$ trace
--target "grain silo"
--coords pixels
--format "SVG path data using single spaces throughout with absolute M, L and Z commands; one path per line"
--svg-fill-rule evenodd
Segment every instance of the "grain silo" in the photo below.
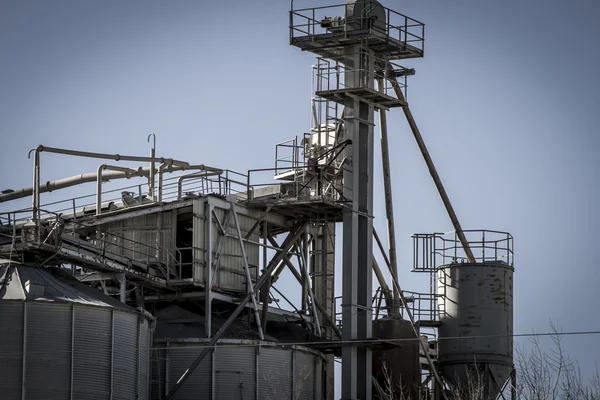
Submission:
M 29 266 L 13 262 L 0 261 L 0 332 L 3 350 L 0 354 L 0 384 L 3 400 L 70 399 L 146 399 L 149 382 L 149 344 L 151 340 L 151 317 L 75 280 L 64 269 Z
M 326 357 L 321 353 L 305 346 L 287 345 L 272 336 L 266 336 L 264 340 L 257 340 L 255 331 L 245 328 L 239 320 L 202 361 L 172 398 L 176 400 L 217 399 L 253 399 L 270 400 L 287 399 L 304 400 L 321 399 L 325 388 L 324 379 L 326 368 Z M 158 323 L 151 356 L 152 386 L 151 400 L 163 400 L 181 376 L 210 341 L 204 334 L 203 319 L 176 306 L 171 305 L 157 312 Z M 220 325 L 219 321 L 214 319 L 213 324 Z

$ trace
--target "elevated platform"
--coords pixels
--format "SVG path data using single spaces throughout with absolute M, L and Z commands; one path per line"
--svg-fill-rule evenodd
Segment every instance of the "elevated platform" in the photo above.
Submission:
M 301 200 L 293 198 L 285 199 L 258 199 L 249 201 L 246 203 L 249 208 L 258 208 L 263 209 L 270 208 L 270 212 L 274 213 L 293 220 L 306 220 L 314 222 L 341 222 L 343 214 L 343 203 L 335 202 L 325 198 L 312 197 L 310 200 Z
M 121 257 L 114 256 L 110 257 L 102 256 L 90 249 L 86 249 L 71 243 L 71 244 L 64 242 L 59 246 L 43 243 L 39 243 L 17 242 L 11 250 L 11 245 L 0 245 L 0 257 L 7 259 L 16 252 L 22 254 L 26 254 L 26 257 L 20 261 L 27 262 L 36 260 L 48 266 L 59 266 L 63 264 L 71 264 L 97 271 L 124 273 L 128 280 L 142 283 L 146 286 L 162 289 L 166 288 L 167 284 L 166 280 L 148 272 L 148 266 L 141 263 L 136 263 Z
M 348 98 L 358 98 L 376 107 L 385 108 L 401 107 L 406 105 L 406 102 L 401 101 L 396 98 L 367 87 L 362 87 L 358 88 L 346 88 L 333 90 L 317 91 L 316 95 L 343 105 Z
M 312 52 L 326 58 L 337 61 L 343 61 L 344 49 L 350 46 L 359 45 L 375 52 L 378 57 L 384 58 L 388 61 L 424 57 L 424 23 L 388 8 L 384 7 L 377 1 L 367 1 L 349 0 L 340 4 L 324 5 L 316 7 L 296 9 L 292 8 L 290 12 L 290 44 L 303 50 Z
M 365 45 L 379 56 L 392 60 L 419 58 L 424 57 L 424 50 L 420 48 L 381 33 L 373 29 L 365 29 L 363 30 L 355 30 L 348 32 L 335 32 L 297 36 L 290 38 L 290 44 L 299 48 L 304 51 L 308 51 L 332 60 L 343 63 L 345 47 L 357 44 Z

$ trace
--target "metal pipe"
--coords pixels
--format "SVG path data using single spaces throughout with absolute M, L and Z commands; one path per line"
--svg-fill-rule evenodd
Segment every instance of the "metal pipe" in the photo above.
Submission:
M 210 176 L 221 175 L 223 171 L 219 172 L 213 172 L 206 171 L 202 172 L 198 172 L 181 176 L 177 179 L 177 185 L 178 189 L 177 194 L 177 199 L 181 201 L 182 195 L 182 184 L 184 180 L 186 180 L 201 177 L 206 177 Z
M 66 188 L 85 183 L 94 182 L 97 180 L 97 173 L 86 173 L 54 181 L 49 181 L 44 184 L 40 184 L 38 194 Z M 0 194 L 0 203 L 31 196 L 34 192 L 34 187 L 27 187 L 8 193 Z M 187 167 L 176 166 L 172 166 L 166 169 L 165 172 L 172 172 L 197 169 L 204 169 L 212 171 L 223 171 L 218 169 L 207 167 L 203 165 L 192 165 Z M 103 180 L 113 180 L 126 178 L 125 173 L 114 171 L 103 172 Z M 135 176 L 148 176 L 150 172 L 150 168 L 138 168 Z
M 97 179 L 97 172 L 93 173 L 86 173 L 54 181 L 49 181 L 43 184 L 40 184 L 38 194 L 66 188 L 83 183 L 95 182 Z M 8 193 L 0 194 L 0 203 L 34 195 L 35 198 L 35 192 L 34 187 L 29 187 L 21 189 Z M 125 174 L 118 172 L 109 172 L 103 174 L 103 180 L 109 180 L 125 178 Z M 138 169 L 139 176 L 146 176 L 148 171 L 144 169 L 140 174 Z
M 395 77 L 389 75 L 388 79 L 391 83 L 397 97 L 400 101 L 404 102 L 402 108 L 415 139 L 424 159 L 445 207 L 448 213 L 452 223 L 461 243 L 469 262 L 474 263 L 475 259 L 453 208 L 430 155 L 422 137 L 412 114 L 403 94 L 400 86 Z
M 148 193 L 150 200 L 154 201 L 155 192 L 154 187 L 156 170 L 154 161 L 150 161 L 150 173 L 148 179 Z M 154 138 L 153 139 L 153 145 L 151 149 L 151 158 L 154 159 L 156 150 L 156 135 L 152 132 L 148 137 L 148 142 L 150 142 L 150 137 Z
M 39 207 L 40 205 L 40 159 L 39 150 L 35 148 L 34 155 L 34 160 L 33 183 L 33 194 L 32 203 L 33 213 L 32 218 L 35 222 L 39 221 L 40 213 Z
M 125 274 L 122 274 L 120 277 L 119 281 L 120 285 L 120 300 L 122 303 L 126 303 L 126 279 Z
M 55 148 L 39 145 L 35 150 L 39 152 L 47 152 L 72 156 L 106 159 L 117 161 L 153 162 L 158 162 L 162 163 L 169 162 L 173 164 L 180 165 L 189 166 L 188 162 L 172 159 L 173 158 L 135 156 L 89 152 L 73 150 Z
M 308 296 L 307 296 L 310 300 L 313 315 L 313 319 L 316 325 L 316 332 L 319 337 L 321 336 L 321 328 L 316 306 L 315 301 L 314 295 L 309 275 L 309 249 L 308 245 L 309 241 L 308 239 L 309 233 L 309 227 L 307 224 L 303 238 L 303 249 L 300 253 L 302 259 L 304 276 L 304 283 Z M 305 299 L 302 301 L 306 301 Z
M 163 175 L 165 171 L 170 172 L 176 170 L 200 170 L 207 171 L 212 174 L 219 175 L 224 172 L 220 169 L 209 167 L 202 164 L 198 165 L 184 165 L 172 160 L 168 160 L 167 162 L 163 163 L 159 166 L 158 173 L 158 197 L 157 195 L 158 202 L 162 202 L 163 188 Z
M 212 349 L 216 344 L 220 338 L 230 327 L 250 300 L 250 294 L 246 294 L 237 307 L 217 332 L 212 339 L 178 380 L 166 396 L 165 400 L 171 399 L 185 381 L 193 372 L 205 357 Z M 255 285 L 255 290 L 259 290 L 270 278 L 269 277 L 288 251 L 304 231 L 305 224 L 297 224 L 290 232 L 282 245 L 282 249 L 270 261 L 268 267 Z
M 128 179 L 133 176 L 137 173 L 134 169 L 117 166 L 113 166 L 105 164 L 103 164 L 98 167 L 97 174 L 97 190 L 96 211 L 96 215 L 101 215 L 102 193 L 103 170 L 110 170 L 114 171 L 121 172 L 126 175 L 124 177 Z M 107 181 L 110 179 L 106 179 Z
M 389 258 L 391 262 L 391 272 L 394 276 L 398 276 L 396 249 L 395 220 L 394 219 L 393 200 L 391 180 L 391 171 L 389 157 L 389 152 L 386 111 L 380 108 L 379 112 L 381 148 L 385 203 L 388 232 L 388 238 Z M 395 290 L 393 290 L 393 303 L 387 306 L 391 308 L 393 316 L 399 316 L 399 298 L 400 294 Z M 384 83 L 383 79 L 377 79 L 379 92 L 384 93 Z M 386 304 L 387 302 L 387 293 L 386 295 Z

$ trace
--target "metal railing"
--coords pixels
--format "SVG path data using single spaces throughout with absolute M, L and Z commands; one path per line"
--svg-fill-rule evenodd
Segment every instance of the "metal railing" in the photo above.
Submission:
M 69 232 L 63 232 L 61 227 L 65 224 L 60 214 L 46 210 L 40 210 L 43 217 L 35 227 L 41 231 L 40 236 L 27 235 L 27 223 L 31 222 L 31 208 L 0 214 L 0 220 L 5 230 L 10 230 L 15 239 L 32 243 L 53 245 L 57 251 L 62 246 L 71 250 L 75 250 L 86 259 L 102 264 L 113 262 L 128 267 L 140 266 L 146 269 L 151 266 L 156 267 L 163 274 L 162 278 L 168 282 L 172 279 L 178 279 L 181 275 L 182 262 L 181 251 L 173 244 L 170 236 L 166 234 L 166 230 L 159 231 L 153 230 L 145 232 L 140 230 L 118 231 L 104 231 L 98 230 L 88 233 L 87 237 L 82 238 L 77 231 L 78 227 L 82 226 L 80 221 L 70 221 L 73 230 Z M 150 240 L 137 240 L 126 235 L 134 232 L 138 234 L 149 233 L 153 236 Z M 2 236 L 9 236 L 7 232 L 3 232 Z
M 341 180 L 325 166 L 319 165 L 315 168 L 305 165 L 297 168 L 293 171 L 294 175 L 294 179 L 289 182 L 282 182 L 274 179 L 274 174 L 277 170 L 276 168 L 256 169 L 248 171 L 247 192 L 247 200 L 257 200 L 262 197 L 270 197 L 280 199 L 311 200 L 322 199 L 332 201 L 344 201 L 343 192 L 341 185 Z M 261 193 L 261 188 L 266 190 Z M 335 166 L 332 170 L 336 171 Z M 267 190 L 270 188 L 274 190 Z
M 433 293 L 424 293 L 409 291 L 403 291 L 403 296 L 406 298 L 408 307 L 416 321 L 438 321 L 437 295 Z M 401 311 L 404 318 L 408 320 L 408 315 L 406 309 L 402 308 Z
M 299 167 L 301 162 L 300 159 L 302 147 L 298 145 L 298 138 L 296 137 L 276 144 L 275 151 L 275 175 L 279 175 L 290 171 Z
M 413 271 L 433 271 L 442 266 L 456 263 L 467 262 L 467 257 L 456 232 L 449 233 L 417 234 L 411 235 L 413 244 Z M 469 246 L 477 263 L 499 262 L 512 267 L 514 262 L 513 243 L 513 236 L 506 232 L 487 230 L 463 230 Z
M 345 37 L 358 31 L 363 31 L 383 41 L 392 41 L 400 45 L 409 45 L 422 52 L 424 48 L 424 24 L 412 18 L 367 0 L 363 3 L 364 7 L 357 13 L 353 10 L 354 5 L 342 4 L 310 8 L 294 9 L 292 4 L 289 23 L 290 39 L 306 38 L 314 41 L 318 36 L 333 33 L 339 33 Z M 373 17 L 378 13 L 376 8 L 381 10 L 385 15 L 385 21 L 381 21 Z
M 162 189 L 162 202 L 176 201 L 188 197 L 211 194 L 215 194 L 223 196 L 243 194 L 247 193 L 247 175 L 229 170 L 225 170 L 219 175 L 203 175 L 199 172 L 197 177 L 179 182 L 180 178 L 186 175 L 182 174 L 165 179 Z M 97 210 L 96 198 L 98 193 L 91 193 L 86 195 L 78 196 L 41 204 L 40 219 L 44 220 L 58 214 L 64 220 L 80 220 L 94 216 Z M 156 203 L 149 198 L 147 190 L 147 182 L 144 178 L 144 183 L 136 184 L 102 191 L 102 214 L 126 208 L 132 208 Z M 0 225 L 10 225 L 17 218 L 21 224 L 28 221 L 27 217 L 16 218 L 16 215 L 23 215 L 23 210 L 0 212 Z
M 396 98 L 395 90 L 391 83 L 391 78 L 397 82 L 406 98 L 407 81 L 407 77 L 414 74 L 414 70 L 408 69 L 398 64 L 377 57 L 373 57 L 375 65 L 375 73 L 372 77 L 370 66 L 348 67 L 347 65 L 329 60 L 323 57 L 317 57 L 317 63 L 313 68 L 315 93 L 345 89 L 369 88 L 373 83 L 372 79 L 383 80 L 383 87 L 374 89 L 389 97 Z M 347 80 L 353 83 L 348 85 Z

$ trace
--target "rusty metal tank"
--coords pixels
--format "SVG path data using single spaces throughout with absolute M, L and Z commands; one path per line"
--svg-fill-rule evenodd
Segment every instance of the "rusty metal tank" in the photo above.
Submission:
M 438 353 L 440 370 L 448 382 L 455 385 L 464 386 L 468 380 L 477 375 L 486 389 L 486 398 L 495 399 L 514 369 L 513 362 L 513 266 L 502 261 L 497 260 L 475 263 L 453 263 L 441 266 L 438 270 L 438 308 L 440 319 Z

